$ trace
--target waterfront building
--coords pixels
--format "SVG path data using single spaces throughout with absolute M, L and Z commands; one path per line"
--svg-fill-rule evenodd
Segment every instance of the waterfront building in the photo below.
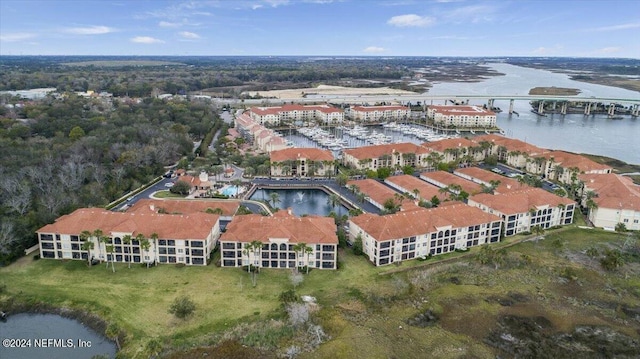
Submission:
M 610 230 L 614 230 L 616 225 L 621 222 L 629 230 L 640 230 L 640 186 L 634 184 L 631 178 L 614 174 L 583 174 L 578 177 L 584 184 L 582 205 L 589 208 L 588 217 L 594 226 Z M 593 204 L 589 203 L 593 200 Z
M 452 126 L 466 128 L 495 127 L 497 119 L 496 114 L 492 111 L 478 106 L 460 105 L 446 106 L 430 105 L 427 109 L 427 117 L 431 118 L 436 124 L 444 126 Z
M 450 173 L 445 171 L 435 171 L 433 172 L 424 172 L 420 174 L 420 178 L 425 181 L 439 188 L 452 187 L 458 187 L 462 190 L 471 195 L 477 194 L 482 192 L 482 186 L 479 184 L 472 181 Z
M 342 160 L 343 164 L 361 170 L 376 170 L 379 168 L 401 168 L 405 166 L 422 167 L 425 159 L 431 151 L 423 146 L 408 142 L 404 143 L 398 143 L 368 146 L 344 150 Z
M 529 188 L 527 189 L 500 194 L 491 194 L 485 193 L 472 196 L 468 199 L 468 204 L 491 214 L 495 214 L 504 220 L 505 226 L 505 235 L 509 236 L 524 232 L 530 232 L 535 225 L 545 229 L 555 226 L 571 224 L 573 220 L 573 216 L 576 205 L 573 201 L 553 194 L 539 188 Z
M 272 152 L 270 154 L 271 176 L 276 177 L 330 177 L 335 174 L 334 157 L 331 151 L 315 148 L 289 148 Z
M 365 214 L 349 219 L 349 237 L 352 242 L 360 238 L 362 242 L 363 252 L 374 265 L 379 266 L 386 265 L 416 258 L 442 254 L 483 244 L 496 242 L 500 240 L 501 225 L 502 221 L 499 217 L 476 208 L 461 203 L 430 209 L 418 209 L 411 211 L 404 211 L 394 214 L 381 216 L 373 214 Z
M 360 192 L 366 196 L 366 200 L 381 210 L 386 208 L 384 206 L 387 201 L 392 200 L 394 201 L 396 205 L 400 206 L 405 199 L 402 195 L 389 187 L 378 181 L 373 179 L 364 179 L 362 180 L 351 180 L 347 182 L 346 187 L 356 192 Z
M 112 261 L 122 263 L 182 263 L 186 265 L 206 265 L 211 252 L 215 247 L 220 234 L 219 216 L 205 213 L 193 213 L 186 215 L 133 213 L 114 212 L 96 208 L 84 208 L 59 218 L 53 223 L 45 226 L 36 231 L 38 237 L 41 258 L 86 260 L 90 258 L 102 261 Z M 85 240 L 93 243 L 93 250 L 82 249 Z M 148 240 L 149 247 L 145 250 L 145 244 Z
M 226 230 L 220 238 L 221 257 L 221 266 L 226 267 L 238 267 L 250 265 L 263 268 L 290 268 L 305 267 L 321 269 L 337 269 L 337 251 L 338 241 L 334 219 L 330 217 L 309 216 L 297 217 L 287 210 L 281 210 L 270 216 L 255 214 L 237 216 L 227 225 Z M 263 245 L 260 246 L 251 245 L 256 241 Z M 301 248 L 302 243 L 306 244 L 306 250 Z
M 442 162 L 447 163 L 460 160 L 464 162 L 481 161 L 485 158 L 484 153 L 479 150 L 477 143 L 465 138 L 452 138 L 450 139 L 445 139 L 437 141 L 423 143 L 422 146 L 430 149 L 431 151 L 436 152 L 442 156 Z
M 542 162 L 542 175 L 549 179 L 552 179 L 564 183 L 572 183 L 578 174 L 607 174 L 612 172 L 612 167 L 594 161 L 584 156 L 563 151 L 550 151 L 533 157 L 532 164 L 538 167 L 538 162 Z M 543 159 L 543 161 L 535 159 Z
M 418 200 L 421 200 L 430 202 L 434 196 L 443 202 L 447 198 L 444 193 L 441 193 L 439 188 L 414 176 L 404 174 L 402 175 L 392 176 L 385 179 L 384 182 L 388 185 L 405 194 Z
M 344 114 L 342 110 L 329 105 L 310 105 L 288 104 L 287 105 L 268 107 L 253 107 L 249 110 L 249 114 L 252 119 L 261 125 L 269 124 L 274 125 L 278 125 L 283 121 L 289 120 L 292 121 L 318 121 L 327 125 L 331 124 L 342 123 L 344 118 Z
M 257 150 L 266 153 L 287 148 L 286 140 L 282 136 L 276 132 L 263 126 L 251 118 L 252 117 L 247 112 L 236 115 L 234 122 L 235 128 L 242 137 Z
M 500 135 L 493 134 L 476 136 L 473 140 L 479 145 L 484 142 L 490 143 L 490 147 L 488 151 L 489 154 L 498 156 L 498 159 L 513 167 L 524 169 L 530 161 L 530 156 L 531 158 L 549 151 L 520 140 L 508 138 Z M 538 162 L 540 168 L 536 169 L 532 167 L 530 168 L 535 171 L 531 173 L 541 173 L 543 168 L 542 162 Z
M 411 109 L 408 107 L 396 105 L 385 105 L 383 106 L 352 106 L 347 109 L 348 116 L 355 121 L 368 122 L 397 121 L 401 121 L 410 118 L 411 114 Z

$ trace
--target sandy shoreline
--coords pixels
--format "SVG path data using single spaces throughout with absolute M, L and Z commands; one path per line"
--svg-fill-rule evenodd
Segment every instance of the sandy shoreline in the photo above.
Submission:
M 263 91 L 250 91 L 246 93 L 251 96 L 257 95 L 266 98 L 289 99 L 298 99 L 303 98 L 307 95 L 316 95 L 320 96 L 325 95 L 329 96 L 346 95 L 350 96 L 357 95 L 419 95 L 419 93 L 386 87 L 372 88 L 349 87 L 322 85 L 320 85 L 314 88 L 290 89 Z

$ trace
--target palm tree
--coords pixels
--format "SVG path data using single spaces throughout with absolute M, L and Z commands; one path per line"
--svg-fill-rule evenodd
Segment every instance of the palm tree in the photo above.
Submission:
M 242 252 L 243 252 L 243 254 L 247 256 L 247 272 L 250 273 L 251 271 L 251 260 L 250 255 L 252 252 L 253 247 L 253 243 L 247 243 L 244 248 Z
M 279 199 L 279 194 L 276 192 L 271 192 L 269 196 L 270 196 L 270 201 L 275 209 L 277 203 L 281 202 L 280 197 Z
M 259 273 L 260 263 L 260 256 L 263 244 L 260 240 L 255 240 L 250 243 L 252 247 L 252 251 L 254 255 L 254 259 L 255 265 Z
M 417 199 L 421 198 L 420 197 L 419 195 L 420 193 L 419 189 L 415 188 L 412 191 L 413 196 Z
M 81 232 L 79 237 L 82 242 L 81 249 L 87 251 L 87 255 L 88 265 L 92 264 L 91 263 L 91 252 L 94 248 L 95 244 L 90 238 L 91 238 L 91 232 L 90 232 L 86 230 Z
M 159 235 L 155 232 L 150 235 L 150 239 L 152 239 L 154 243 L 154 249 L 155 251 L 154 262 L 157 267 L 157 261 L 158 255 L 157 250 L 158 252 L 158 241 Z
M 132 244 L 132 236 L 130 235 L 124 235 L 122 239 L 122 243 L 125 244 L 129 245 L 128 252 L 128 256 L 124 256 L 127 258 L 128 265 L 128 268 L 131 268 L 130 265 L 133 258 L 132 253 L 131 242 Z
M 101 244 L 103 241 L 104 234 L 102 230 L 100 229 L 96 229 L 93 231 L 93 235 L 96 239 L 98 244 L 99 253 L 99 257 L 102 257 L 102 248 Z
M 340 198 L 337 194 L 333 193 L 329 195 L 327 199 L 327 203 L 335 210 L 336 206 L 340 203 Z
M 306 267 L 306 274 L 310 273 L 309 272 L 309 258 L 312 254 L 313 252 L 313 248 L 305 245 L 304 249 L 304 253 L 305 253 L 307 258 Z
M 242 183 L 241 180 L 237 179 L 235 179 L 231 181 L 231 184 L 235 186 L 236 190 L 235 198 L 236 197 L 237 199 L 239 192 L 239 187 Z
M 147 258 L 149 253 L 148 252 L 151 246 L 151 242 L 146 238 L 140 234 L 135 238 L 137 238 L 141 236 L 141 239 L 137 240 L 139 241 L 140 248 L 144 251 L 142 252 L 146 252 Z M 149 261 L 145 259 L 145 262 L 148 269 L 149 267 Z
M 293 246 L 293 249 L 295 253 L 296 257 L 296 266 L 295 264 L 296 271 L 298 271 L 300 267 L 299 258 L 301 253 L 303 253 L 304 249 L 306 246 L 306 244 L 301 242 Z
M 115 266 L 114 261 L 115 257 L 114 250 L 114 245 L 112 244 L 107 244 L 105 247 L 107 255 L 107 267 L 108 269 L 109 259 L 110 257 L 111 261 L 112 270 L 115 274 Z

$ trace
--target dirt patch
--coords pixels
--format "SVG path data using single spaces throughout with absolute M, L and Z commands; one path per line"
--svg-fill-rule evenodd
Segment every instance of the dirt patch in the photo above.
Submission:
M 485 299 L 488 303 L 497 303 L 502 306 L 507 307 L 513 306 L 514 304 L 519 303 L 527 302 L 531 299 L 528 296 L 523 294 L 514 292 L 510 292 L 505 296 L 491 296 Z
M 525 317 L 510 315 L 505 315 L 498 318 L 497 327 L 489 333 L 483 342 L 499 350 L 501 356 L 532 358 L 601 358 L 605 357 L 628 358 L 638 357 L 640 353 L 640 342 L 626 335 L 604 326 L 577 326 L 570 333 L 555 332 L 552 322 L 543 316 Z
M 428 309 L 423 312 L 419 313 L 413 317 L 406 319 L 406 323 L 412 326 L 423 328 L 434 325 L 438 322 L 439 316 L 435 313 L 434 313 L 432 309 Z

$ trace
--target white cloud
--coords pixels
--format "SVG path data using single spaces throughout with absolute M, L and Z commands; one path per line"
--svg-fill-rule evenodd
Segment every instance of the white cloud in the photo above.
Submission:
M 30 39 L 36 37 L 36 35 L 31 33 L 8 33 L 3 34 L 0 34 L 0 41 L 5 42 L 16 42 L 25 40 Z
M 470 22 L 472 23 L 489 22 L 493 21 L 497 9 L 491 6 L 481 5 L 473 5 L 469 6 L 465 6 L 454 9 L 444 15 L 449 21 L 456 23 L 465 23 Z
M 138 36 L 133 38 L 132 38 L 129 40 L 135 43 L 150 44 L 160 43 L 164 43 L 164 41 L 152 37 L 144 36 Z
M 619 47 L 607 47 L 597 50 L 598 53 L 605 54 L 609 54 L 613 53 L 620 52 L 621 48 Z
M 191 32 L 183 31 L 178 33 L 180 36 L 186 39 L 199 39 L 201 38 L 198 34 Z
M 290 1 L 288 0 L 265 0 L 263 1 L 272 7 L 276 7 L 286 5 L 288 5 Z
M 79 27 L 67 28 L 62 31 L 65 33 L 80 35 L 94 35 L 105 34 L 110 33 L 114 31 L 113 29 L 106 26 L 89 26 L 87 27 Z
M 173 28 L 182 26 L 182 24 L 181 23 L 164 21 L 160 21 L 158 24 L 158 26 L 162 27 Z
M 594 28 L 586 31 L 593 31 L 600 32 L 609 31 L 624 30 L 629 29 L 640 28 L 640 23 L 631 23 L 627 24 L 623 24 L 610 26 Z
M 387 24 L 400 27 L 423 27 L 428 26 L 434 23 L 435 19 L 430 17 L 425 16 L 421 16 L 414 14 L 409 14 L 403 15 L 394 16 L 387 21 Z
M 251 6 L 252 11 L 253 10 L 256 10 L 261 8 L 264 6 L 259 4 L 255 4 Z
M 535 49 L 531 52 L 536 55 L 546 55 L 544 56 L 552 55 L 556 55 L 560 54 L 563 48 L 564 47 L 560 45 L 556 45 L 552 47 L 540 47 L 536 49 Z
M 384 48 L 375 46 L 369 46 L 363 50 L 363 52 L 368 53 L 380 53 L 386 51 Z

